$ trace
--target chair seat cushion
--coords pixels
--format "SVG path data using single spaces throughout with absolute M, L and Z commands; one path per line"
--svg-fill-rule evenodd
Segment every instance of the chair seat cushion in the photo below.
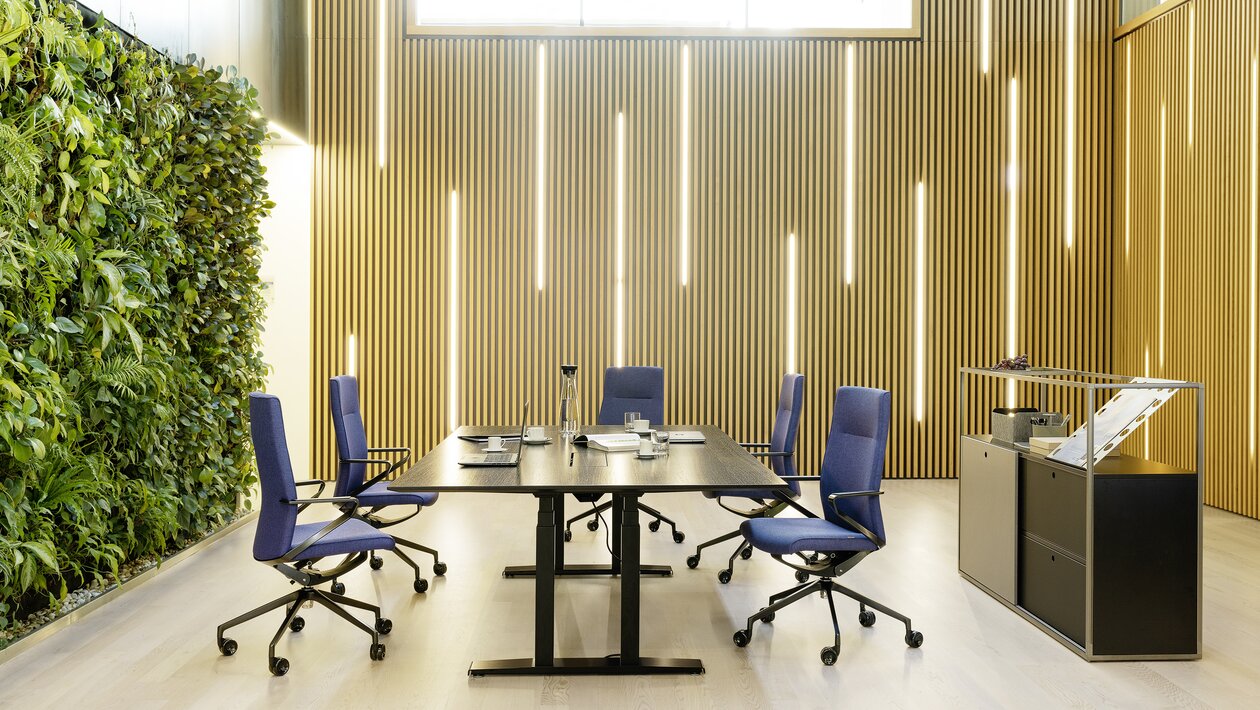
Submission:
M 822 519 L 814 518 L 760 518 L 744 521 L 740 527 L 741 534 L 756 548 L 771 554 L 792 554 L 800 552 L 831 552 L 876 550 L 877 546 L 861 534 Z
M 435 492 L 405 493 L 389 490 L 387 481 L 380 481 L 355 496 L 363 507 L 406 505 L 431 506 L 437 501 L 439 494 Z
M 392 550 L 396 546 L 393 537 L 374 528 L 368 523 L 358 519 L 350 519 L 301 552 L 295 559 L 313 559 L 331 556 L 336 556 L 371 550 Z M 292 542 L 295 547 L 325 527 L 328 521 L 296 525 Z

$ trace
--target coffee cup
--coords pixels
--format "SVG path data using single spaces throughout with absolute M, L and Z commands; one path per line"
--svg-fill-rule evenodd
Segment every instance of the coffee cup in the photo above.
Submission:
M 645 433 L 649 431 L 650 425 L 650 421 L 646 419 L 636 419 L 633 423 L 633 431 L 636 433 Z
M 504 449 L 502 436 L 489 436 L 487 440 L 487 445 L 486 450 L 494 452 L 501 451 Z
M 644 439 L 640 441 L 638 452 L 640 456 L 655 456 L 655 444 L 649 439 Z
M 545 440 L 544 430 L 542 426 L 532 426 L 525 429 L 525 440 L 533 442 Z

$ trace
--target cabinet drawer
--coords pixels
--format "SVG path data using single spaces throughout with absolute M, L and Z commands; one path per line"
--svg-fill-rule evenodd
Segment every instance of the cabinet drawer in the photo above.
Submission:
M 1027 458 L 1021 459 L 1020 528 L 1069 551 L 1081 558 L 1085 558 L 1086 513 L 1086 478 Z
M 1084 646 L 1085 630 L 1085 566 L 1025 535 L 1020 539 L 1019 584 L 1019 605 L 1053 627 L 1079 645 Z
M 1013 450 L 965 436 L 962 440 L 959 497 L 959 569 L 993 593 L 1012 604 L 1016 602 L 1016 556 L 1018 532 L 1018 454 Z

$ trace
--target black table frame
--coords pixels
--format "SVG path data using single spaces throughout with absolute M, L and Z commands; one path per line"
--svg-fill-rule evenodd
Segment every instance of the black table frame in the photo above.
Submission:
M 536 492 L 538 503 L 536 546 L 534 658 L 526 658 L 473 662 L 468 671 L 470 676 L 503 675 L 582 675 L 700 674 L 705 670 L 700 659 L 644 657 L 640 655 L 640 579 L 644 570 L 640 562 L 640 533 L 637 502 L 641 492 L 613 492 L 613 509 L 614 557 L 610 574 L 620 574 L 621 592 L 620 652 L 604 657 L 556 658 L 555 653 L 555 582 L 558 575 L 582 573 L 568 571 L 563 562 L 561 529 L 563 522 L 563 492 Z
M 615 503 L 611 509 L 611 546 L 613 553 L 611 563 L 607 565 L 597 564 L 565 564 L 565 558 L 563 532 L 563 523 L 565 516 L 563 495 L 558 495 L 553 498 L 557 523 L 554 527 L 554 550 L 552 566 L 555 576 L 591 576 L 602 575 L 615 576 L 621 574 L 621 558 L 622 512 Z M 503 576 L 507 578 L 532 577 L 536 575 L 536 565 L 513 565 L 504 567 Z M 672 576 L 673 572 L 672 566 L 640 564 L 639 571 L 641 575 Z

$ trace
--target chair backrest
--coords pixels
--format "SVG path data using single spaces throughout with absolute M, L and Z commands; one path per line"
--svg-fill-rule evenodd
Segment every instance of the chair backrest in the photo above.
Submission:
M 249 394 L 251 434 L 261 489 L 261 502 L 253 549 L 254 558 L 261 561 L 278 558 L 290 551 L 298 513 L 297 507 L 284 502 L 298 498 L 285 434 L 280 400 L 276 396 L 259 392 Z
M 770 442 L 772 451 L 794 453 L 798 435 L 798 427 L 803 404 L 803 389 L 804 375 L 796 373 L 784 374 L 776 407 L 775 419 Z M 769 457 L 770 468 L 779 476 L 796 476 L 797 472 L 794 456 L 784 457 Z
M 625 412 L 638 412 L 653 425 L 664 425 L 664 376 L 662 367 L 611 367 L 606 369 L 604 381 L 603 398 L 597 419 L 597 425 L 620 425 L 624 423 Z
M 366 465 L 359 463 L 344 463 L 349 459 L 368 459 L 368 448 L 365 429 L 360 409 L 357 380 L 354 376 L 343 375 L 330 378 L 330 404 L 339 462 L 334 494 L 339 496 L 346 495 L 360 486 L 365 481 Z
M 827 498 L 830 493 L 873 490 L 880 490 L 891 415 L 891 394 L 883 390 L 854 387 L 842 387 L 837 390 L 831 427 L 822 466 L 820 489 L 823 511 L 831 522 L 844 526 L 843 522 L 835 515 Z M 886 539 L 878 495 L 839 499 L 839 509 L 881 538 Z

